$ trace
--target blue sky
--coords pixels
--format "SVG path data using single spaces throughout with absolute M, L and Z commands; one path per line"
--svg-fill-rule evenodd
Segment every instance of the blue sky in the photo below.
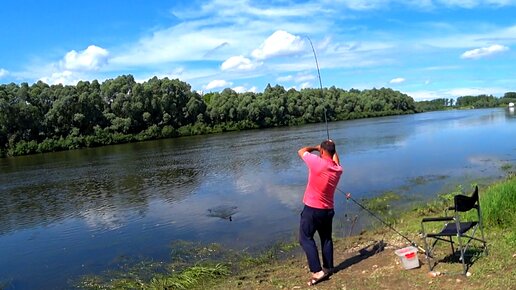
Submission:
M 387 87 L 407 93 L 417 100 L 483 94 L 501 96 L 506 92 L 516 90 L 516 0 L 372 0 L 316 0 L 310 1 L 202 0 L 151 1 L 123 0 L 97 1 L 22 0 L 2 2 L 0 34 L 0 84 L 42 81 L 51 84 L 75 84 L 80 80 L 104 80 L 131 73 L 137 81 L 143 82 L 154 76 L 180 79 L 192 85 L 193 90 L 208 92 L 231 88 L 238 92 L 250 91 L 261 92 L 268 83 L 296 89 L 319 86 L 316 67 L 308 37 L 312 40 L 318 57 L 323 87 L 334 86 L 348 90 Z

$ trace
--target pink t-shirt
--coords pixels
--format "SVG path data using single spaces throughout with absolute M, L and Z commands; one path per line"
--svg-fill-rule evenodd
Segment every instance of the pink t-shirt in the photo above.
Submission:
M 308 181 L 303 200 L 304 204 L 311 207 L 321 209 L 334 209 L 334 193 L 343 170 L 342 166 L 338 165 L 332 160 L 325 159 L 305 151 L 302 157 L 309 169 Z

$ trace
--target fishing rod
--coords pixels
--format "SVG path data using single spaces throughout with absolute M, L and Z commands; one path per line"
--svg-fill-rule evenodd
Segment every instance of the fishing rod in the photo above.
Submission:
M 324 95 L 322 83 L 318 61 L 315 49 L 311 40 L 310 37 L 306 36 L 309 41 L 310 44 L 312 49 L 316 65 L 318 76 L 320 86 L 321 98 L 324 98 Z M 330 140 L 327 117 L 326 108 L 324 108 L 324 117 L 326 126 L 327 140 Z
M 400 236 L 404 238 L 406 240 L 411 243 L 411 245 L 419 249 L 422 253 L 426 253 L 425 249 L 419 246 L 413 241 L 401 233 L 388 223 L 386 222 L 377 215 L 368 209 L 360 203 L 353 198 L 351 197 L 351 193 L 346 193 L 338 188 L 335 189 L 339 190 L 341 193 L 345 194 L 346 199 L 352 201 L 371 215 L 381 222 Z

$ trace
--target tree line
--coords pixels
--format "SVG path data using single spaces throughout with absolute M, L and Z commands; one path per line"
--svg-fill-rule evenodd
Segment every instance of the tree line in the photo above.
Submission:
M 130 74 L 100 82 L 79 81 L 76 86 L 50 85 L 40 81 L 30 86 L 26 83 L 0 85 L 0 156 L 11 156 L 146 140 L 247 129 L 297 125 L 324 121 L 325 116 L 330 121 L 410 113 L 415 113 L 415 104 L 411 97 L 388 88 L 365 90 L 345 90 L 333 87 L 322 90 L 315 89 L 287 90 L 278 85 L 274 86 L 268 85 L 262 93 L 238 93 L 231 89 L 204 94 L 192 90 L 190 85 L 179 80 L 153 78 L 143 83 L 137 83 Z
M 109 79 L 101 83 L 97 81 L 81 81 L 74 85 L 49 85 L 41 81 L 30 86 L 26 83 L 0 85 L 0 156 L 11 156 L 130 142 L 137 141 L 238 130 L 297 125 L 325 121 L 325 116 L 330 121 L 413 113 L 424 110 L 410 96 L 388 88 L 361 90 L 354 89 L 346 90 L 334 87 L 319 89 L 286 89 L 279 85 L 268 85 L 263 92 L 257 93 L 250 92 L 238 93 L 229 88 L 222 91 L 203 94 L 193 90 L 190 85 L 180 80 L 155 77 L 143 83 L 137 83 L 131 75 L 123 75 L 113 79 Z
M 463 96 L 459 97 L 455 100 L 450 98 L 440 98 L 428 101 L 422 101 L 416 102 L 416 110 L 419 112 L 452 109 L 479 108 L 504 107 L 508 106 L 509 103 L 516 103 L 516 92 L 506 92 L 504 96 L 500 98 L 490 95 L 486 95 L 484 94 L 476 96 Z

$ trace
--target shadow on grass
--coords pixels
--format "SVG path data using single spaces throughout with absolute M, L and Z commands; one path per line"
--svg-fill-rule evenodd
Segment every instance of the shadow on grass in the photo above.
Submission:
M 386 243 L 382 240 L 366 246 L 359 250 L 357 255 L 351 257 L 343 261 L 338 265 L 334 268 L 334 273 L 336 273 L 347 268 L 364 260 L 370 257 L 383 251 L 386 245 Z
M 460 253 L 457 249 L 454 253 L 450 253 L 441 259 L 436 259 L 434 254 L 434 258 L 436 263 L 433 267 L 433 269 L 438 268 L 439 264 L 442 266 L 446 265 L 445 268 L 453 267 L 457 267 L 457 271 L 450 271 L 449 274 L 463 274 L 462 262 L 460 259 Z M 466 272 L 470 269 L 476 261 L 486 254 L 484 249 L 480 247 L 476 247 L 474 248 L 469 248 L 464 254 L 464 260 L 466 267 Z

